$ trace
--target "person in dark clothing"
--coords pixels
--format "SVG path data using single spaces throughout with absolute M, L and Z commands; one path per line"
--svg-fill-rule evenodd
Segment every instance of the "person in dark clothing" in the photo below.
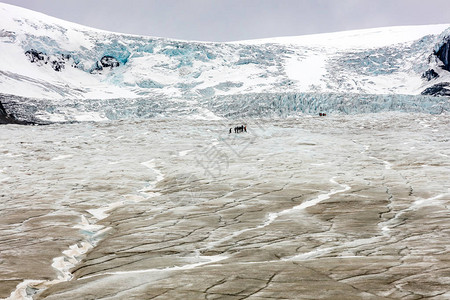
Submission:
M 242 125 L 240 126 L 238 126 L 234 127 L 234 133 L 247 132 L 246 126 Z M 229 133 L 231 133 L 231 129 L 230 127 Z

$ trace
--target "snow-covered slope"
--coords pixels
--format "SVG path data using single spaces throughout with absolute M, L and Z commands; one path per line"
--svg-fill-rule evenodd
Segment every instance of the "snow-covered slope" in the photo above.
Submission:
M 256 40 L 242 41 L 236 43 L 255 44 L 262 44 L 273 43 L 289 45 L 304 46 L 327 47 L 336 48 L 340 50 L 378 48 L 404 43 L 410 43 L 420 39 L 425 36 L 432 34 L 439 34 L 450 26 L 449 24 L 441 24 L 437 25 L 417 26 L 401 26 L 377 28 L 337 32 L 289 37 L 279 37 Z
M 191 42 L 115 33 L 90 28 L 61 20 L 18 7 L 0 3 L 0 93 L 25 97 L 51 100 L 112 99 L 168 99 L 198 103 L 199 99 L 250 94 L 306 94 L 317 93 L 383 95 L 401 94 L 410 95 L 419 95 L 426 89 L 450 81 L 450 72 L 442 68 L 442 59 L 447 53 L 435 55 L 447 42 L 446 37 L 450 35 L 450 25 L 436 25 L 380 28 L 323 34 L 226 43 Z
M 239 93 L 288 91 L 297 92 L 351 92 L 377 94 L 420 94 L 429 83 L 420 76 L 427 70 L 432 67 L 441 75 L 440 68 L 436 68 L 437 61 L 429 58 L 437 45 L 441 43 L 449 25 L 438 25 L 382 28 L 333 33 L 229 43 L 206 43 L 179 41 L 114 33 L 93 29 L 6 4 L 0 4 L 0 88 L 2 92 L 31 97 L 60 98 L 103 98 L 134 97 L 149 94 L 164 94 L 172 97 L 191 96 L 208 96 Z M 95 70 L 103 56 L 113 56 L 121 65 L 112 69 Z M 32 63 L 24 53 L 33 49 L 44 54 L 49 61 L 46 65 L 43 60 Z M 52 68 L 54 60 L 62 62 L 63 68 L 58 72 Z M 62 60 L 62 55 L 70 58 Z

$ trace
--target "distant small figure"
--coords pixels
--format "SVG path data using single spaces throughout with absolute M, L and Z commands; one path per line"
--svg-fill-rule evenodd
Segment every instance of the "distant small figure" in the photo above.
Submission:
M 323 116 L 323 115 L 320 111 L 319 116 Z
M 323 117 L 321 116 L 326 116 L 326 113 L 319 113 L 319 116 Z
M 234 127 L 234 132 L 236 133 L 245 132 L 243 131 L 247 132 L 246 126 L 242 125 L 240 126 L 238 126 Z M 231 127 L 230 129 L 230 134 L 231 132 Z

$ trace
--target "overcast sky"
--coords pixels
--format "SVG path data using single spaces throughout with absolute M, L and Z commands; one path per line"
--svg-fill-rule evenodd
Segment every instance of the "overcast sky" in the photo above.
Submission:
M 24 7 L 66 20 L 96 28 L 125 33 L 190 40 L 213 41 L 231 41 L 282 36 L 289 36 L 346 30 L 399 25 L 417 25 L 450 23 L 450 0 L 277 0 L 114 0 L 0 0 L 0 2 L 8 3 Z

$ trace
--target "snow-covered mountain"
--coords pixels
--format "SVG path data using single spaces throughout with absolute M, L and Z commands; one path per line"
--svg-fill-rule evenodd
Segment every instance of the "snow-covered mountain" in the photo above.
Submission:
M 276 98 L 281 94 L 304 95 L 356 94 L 373 95 L 443 95 L 450 94 L 446 87 L 450 81 L 449 48 L 450 24 L 382 28 L 293 37 L 287 37 L 226 43 L 182 41 L 109 32 L 90 28 L 61 20 L 39 13 L 10 5 L 0 3 L 0 93 L 49 101 L 46 113 L 52 113 L 51 104 L 70 101 L 94 107 L 103 99 L 149 99 L 161 101 L 163 107 L 168 100 L 177 102 L 176 107 L 189 113 L 189 107 L 213 98 L 221 100 L 238 95 L 270 95 Z M 216 104 L 208 102 L 210 108 Z

